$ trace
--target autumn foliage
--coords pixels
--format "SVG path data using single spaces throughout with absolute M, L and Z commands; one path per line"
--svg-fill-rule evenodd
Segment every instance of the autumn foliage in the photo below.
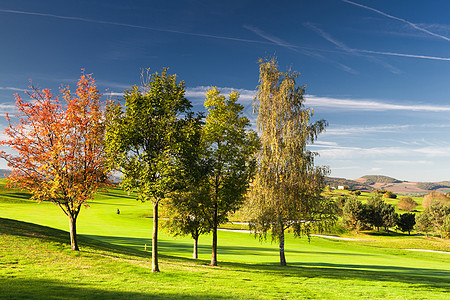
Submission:
M 16 106 L 19 114 L 12 116 L 6 115 L 9 125 L 5 132 L 7 139 L 2 141 L 1 145 L 10 147 L 15 153 L 0 152 L 0 156 L 6 160 L 13 171 L 8 179 L 9 185 L 19 187 L 32 193 L 34 199 L 41 201 L 50 201 L 58 205 L 69 218 L 71 234 L 71 245 L 73 250 L 78 250 L 76 239 L 76 219 L 83 205 L 87 205 L 86 201 L 90 200 L 99 187 L 107 182 L 104 166 L 104 147 L 103 143 L 104 127 L 102 122 L 103 114 L 99 100 L 101 96 L 91 75 L 82 74 L 78 82 L 75 94 L 67 87 L 61 89 L 61 95 L 55 97 L 48 88 L 40 90 L 32 85 L 31 92 L 25 93 L 31 98 L 26 101 L 16 94 Z

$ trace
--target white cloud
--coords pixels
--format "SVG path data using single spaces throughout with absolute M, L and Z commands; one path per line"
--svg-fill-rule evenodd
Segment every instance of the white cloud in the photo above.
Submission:
M 306 95 L 305 97 L 307 105 L 313 107 L 321 107 L 334 108 L 343 110 L 364 111 L 385 111 L 392 110 L 415 111 L 442 112 L 446 112 L 450 111 L 450 106 L 428 105 L 420 105 L 414 104 L 410 105 L 404 104 L 394 104 L 390 103 L 380 102 L 376 100 L 358 99 L 342 99 L 327 97 L 323 97 L 312 95 Z
M 232 91 L 236 91 L 240 94 L 239 99 L 239 103 L 243 104 L 244 106 L 252 104 L 253 99 L 256 94 L 256 90 L 238 89 L 231 88 L 227 87 L 216 87 L 223 95 L 229 95 Z M 192 97 L 194 103 L 201 101 L 202 104 L 205 99 L 207 90 L 211 89 L 211 86 L 197 86 L 199 87 L 187 88 L 186 91 L 186 97 L 190 99 L 190 101 Z
M 344 2 L 363 8 L 384 16 L 388 18 L 396 20 L 408 25 L 417 30 L 432 36 L 448 41 L 450 41 L 450 38 L 430 31 L 424 28 L 417 24 L 411 22 L 405 19 L 400 18 L 389 14 L 371 7 L 367 6 L 347 0 L 341 0 Z
M 0 90 L 5 90 L 18 91 L 23 92 L 26 90 L 24 89 L 17 88 L 11 87 L 0 87 Z

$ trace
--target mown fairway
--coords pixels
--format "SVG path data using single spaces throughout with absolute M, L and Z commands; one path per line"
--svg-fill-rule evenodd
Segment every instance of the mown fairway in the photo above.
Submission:
M 218 268 L 209 267 L 210 249 L 210 236 L 201 237 L 198 261 L 190 260 L 192 243 L 189 238 L 173 238 L 163 233 L 160 242 L 160 274 L 152 274 L 150 253 L 143 252 L 144 244 L 151 245 L 151 204 L 138 202 L 120 191 L 114 190 L 107 194 L 99 194 L 88 209 L 82 209 L 78 222 L 80 253 L 70 251 L 67 219 L 57 206 L 49 203 L 37 204 L 18 191 L 2 190 L 0 197 L 0 298 L 45 298 L 49 299 L 98 298 L 136 298 L 163 297 L 192 298 L 318 298 L 341 299 L 361 298 L 428 299 L 450 299 L 450 254 L 414 252 L 382 247 L 383 241 L 389 239 L 373 237 L 374 242 L 339 241 L 313 237 L 310 244 L 305 238 L 297 239 L 289 236 L 286 245 L 288 267 L 278 267 L 277 244 L 260 243 L 247 233 L 219 231 Z M 425 245 L 421 237 L 405 238 L 405 246 Z M 432 248 L 446 250 L 449 244 L 436 242 Z M 403 245 L 399 242 L 387 246 L 399 248 Z M 122 212 L 116 215 L 117 207 Z

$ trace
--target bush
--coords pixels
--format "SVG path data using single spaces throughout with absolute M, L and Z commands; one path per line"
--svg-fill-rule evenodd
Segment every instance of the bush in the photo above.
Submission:
M 412 211 L 417 207 L 418 203 L 417 203 L 410 197 L 405 197 L 400 199 L 397 205 L 398 205 L 399 210 L 407 211 L 411 212 Z

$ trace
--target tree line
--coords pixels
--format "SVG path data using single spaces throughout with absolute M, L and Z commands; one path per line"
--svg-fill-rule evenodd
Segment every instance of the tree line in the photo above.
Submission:
M 328 168 L 314 166 L 315 153 L 308 150 L 307 145 L 312 144 L 328 124 L 324 119 L 312 123 L 313 111 L 304 106 L 304 87 L 297 84 L 298 73 L 291 70 L 280 72 L 276 59 L 259 60 L 260 69 L 259 84 L 253 105 L 257 115 L 258 133 L 250 129 L 250 120 L 243 115 L 244 107 L 238 103 L 239 93 L 233 92 L 227 97 L 216 88 L 209 89 L 205 96 L 206 115 L 193 112 L 191 103 L 185 96 L 185 83 L 164 69 L 159 73 L 143 72 L 141 86 L 135 85 L 125 91 L 122 98 L 102 103 L 93 77 L 83 73 L 73 94 L 68 87 L 61 89 L 61 96 L 54 96 L 49 89 L 40 90 L 32 86 L 28 102 L 16 95 L 17 116 L 6 116 L 10 126 L 5 131 L 7 138 L 0 143 L 13 149 L 13 153 L 0 152 L 0 156 L 7 161 L 12 170 L 7 184 L 31 191 L 33 199 L 56 203 L 68 217 L 72 250 L 79 250 L 76 236 L 76 222 L 82 206 L 87 206 L 96 191 L 111 185 L 110 176 L 113 172 L 121 173 L 120 185 L 125 190 L 136 194 L 139 201 L 151 201 L 153 206 L 152 271 L 159 272 L 158 251 L 159 209 L 162 204 L 170 217 L 167 224 L 173 234 L 191 235 L 194 241 L 194 257 L 197 257 L 198 235 L 212 232 L 211 266 L 217 266 L 218 226 L 227 221 L 227 217 L 245 204 L 251 228 L 257 237 L 264 239 L 268 232 L 280 246 L 280 265 L 286 265 L 284 250 L 284 233 L 290 227 L 296 235 L 309 234 L 312 227 L 326 226 L 335 221 L 335 202 L 321 195 Z

